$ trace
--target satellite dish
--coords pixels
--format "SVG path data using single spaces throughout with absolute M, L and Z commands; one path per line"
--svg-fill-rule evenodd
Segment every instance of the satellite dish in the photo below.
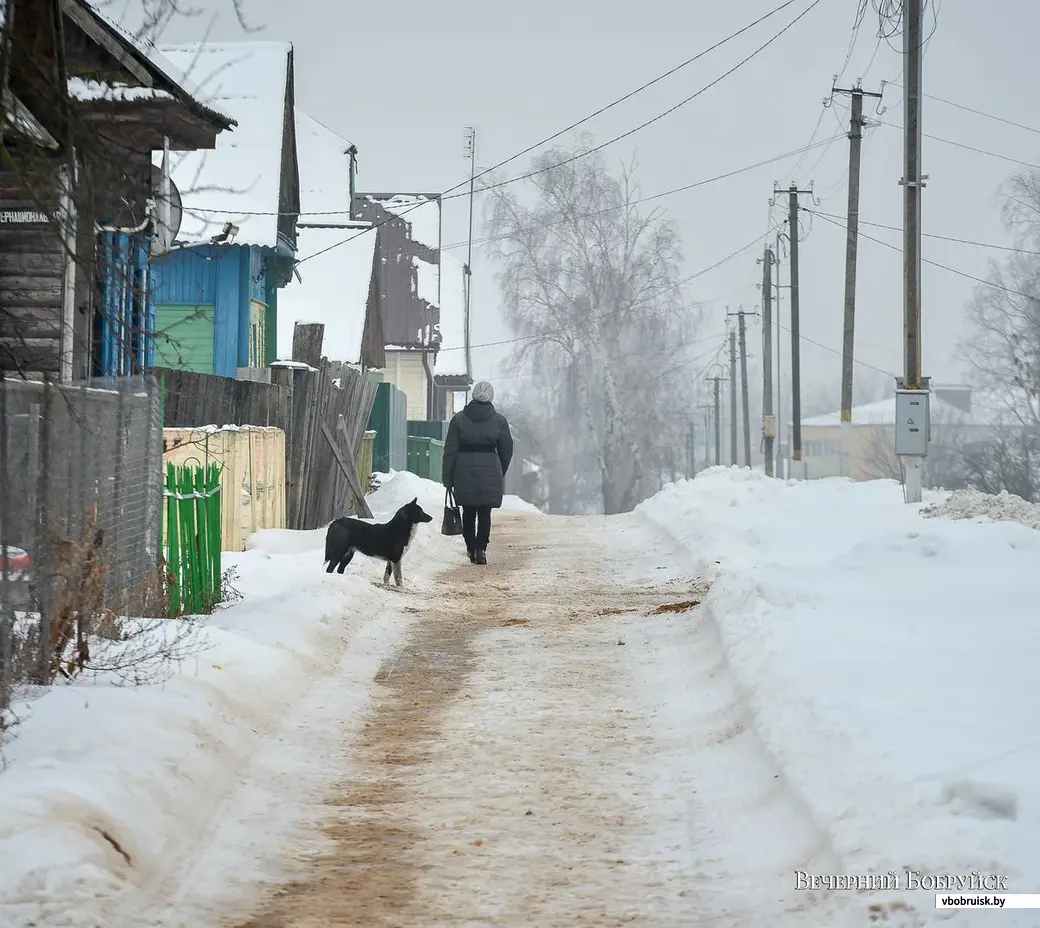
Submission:
M 173 244 L 180 230 L 183 214 L 182 197 L 171 177 L 169 181 L 169 204 L 163 203 L 163 181 L 161 168 L 153 163 L 151 173 L 152 195 L 155 200 L 158 214 L 152 237 L 151 252 L 153 256 L 167 253 L 173 248 Z

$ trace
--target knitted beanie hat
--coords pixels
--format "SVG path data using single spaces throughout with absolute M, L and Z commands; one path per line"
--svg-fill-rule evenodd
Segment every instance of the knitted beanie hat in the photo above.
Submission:
M 491 403 L 494 398 L 494 389 L 491 383 L 484 381 L 480 381 L 472 388 L 472 399 L 480 402 Z

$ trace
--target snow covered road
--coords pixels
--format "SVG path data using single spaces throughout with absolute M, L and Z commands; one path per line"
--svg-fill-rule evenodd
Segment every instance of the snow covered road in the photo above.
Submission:
M 824 924 L 817 898 L 794 890 L 793 870 L 835 871 L 828 844 L 763 748 L 726 663 L 717 634 L 696 607 L 707 592 L 688 557 L 634 517 L 612 521 L 501 514 L 489 569 L 461 565 L 457 546 L 439 538 L 433 546 L 456 564 L 405 593 L 388 592 L 409 620 L 406 640 L 375 672 L 374 696 L 363 721 L 336 711 L 334 685 L 311 710 L 298 750 L 311 743 L 314 782 L 256 783 L 254 778 L 278 774 L 261 766 L 231 811 L 183 878 L 160 924 L 247 928 L 371 926 L 741 925 Z M 263 817 L 296 803 L 296 829 L 276 847 L 263 847 Z M 298 758 L 283 761 L 283 769 L 303 770 Z

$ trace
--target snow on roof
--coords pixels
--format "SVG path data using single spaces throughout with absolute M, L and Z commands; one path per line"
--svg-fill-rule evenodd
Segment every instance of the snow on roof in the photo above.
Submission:
M 204 97 L 198 85 L 189 78 L 185 70 L 176 66 L 152 43 L 139 38 L 112 19 L 98 7 L 97 0 L 89 0 L 83 4 L 95 17 L 132 47 L 169 81 L 177 86 L 189 97 L 201 107 L 211 111 L 214 115 L 229 120 L 233 119 L 227 113 L 211 103 L 204 102 Z M 82 98 L 76 99 L 100 99 L 94 97 Z
M 311 117 L 296 109 L 296 130 L 300 180 L 301 210 L 302 214 L 324 214 L 324 218 L 331 222 L 348 221 L 350 210 L 349 158 L 346 152 L 351 143 L 325 127 Z M 328 215 L 334 211 L 341 211 L 343 215 Z
M 388 212 L 403 219 L 410 224 L 410 235 L 411 239 L 433 249 L 440 249 L 440 220 L 441 212 L 439 200 L 421 195 L 400 194 L 385 198 L 367 195 L 366 199 L 377 203 Z
M 438 265 L 413 256 L 412 262 L 417 272 L 417 296 L 433 306 L 438 306 L 440 301 L 439 290 L 439 284 L 440 270 Z
M 68 93 L 71 98 L 81 101 L 117 101 L 128 102 L 159 99 L 172 99 L 172 95 L 162 89 L 129 85 L 118 82 L 110 84 L 71 76 L 68 80 Z
M 276 247 L 282 157 L 284 109 L 291 43 L 267 41 L 230 43 L 198 43 L 163 47 L 161 51 L 182 74 L 192 74 L 208 101 L 217 104 L 239 124 L 235 130 L 218 135 L 215 150 L 171 154 L 172 176 L 182 196 L 184 214 L 178 239 L 190 243 L 206 242 L 231 222 L 239 227 L 234 243 Z M 161 162 L 161 153 L 156 153 L 156 163 Z
M 992 424 L 997 411 L 986 405 L 980 405 L 982 398 L 974 397 L 972 401 L 970 414 L 942 398 L 933 391 L 930 401 L 930 410 L 933 423 L 942 418 L 966 424 L 979 425 Z M 895 425 L 895 395 L 886 399 L 854 407 L 851 411 L 853 425 Z M 802 427 L 841 427 L 840 411 L 836 411 L 803 419 Z
M 374 231 L 301 229 L 298 245 L 302 257 L 299 272 L 302 281 L 295 278 L 278 293 L 278 344 L 291 344 L 293 327 L 297 321 L 316 321 L 325 324 L 323 354 L 331 360 L 356 363 L 360 360 L 377 237 Z M 316 254 L 334 245 L 331 250 Z
M 465 328 L 465 297 L 464 266 L 462 262 L 442 250 L 440 254 L 441 269 L 440 316 L 439 329 L 441 336 L 441 349 L 437 352 L 434 374 L 439 375 L 466 375 Z

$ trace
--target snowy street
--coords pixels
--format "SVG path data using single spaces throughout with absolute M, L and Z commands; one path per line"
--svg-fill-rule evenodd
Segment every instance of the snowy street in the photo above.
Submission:
M 796 874 L 1002 872 L 1012 893 L 1034 890 L 1038 846 L 1030 662 L 1038 634 L 1027 620 L 1040 580 L 1017 564 L 1040 549 L 1031 508 L 997 510 L 1001 497 L 983 498 L 998 522 L 977 524 L 978 500 L 960 497 L 932 519 L 903 504 L 895 484 L 781 483 L 739 471 L 716 470 L 671 487 L 624 517 L 548 517 L 513 504 L 498 514 L 487 569 L 467 565 L 460 543 L 424 526 L 404 563 L 405 590 L 379 590 L 380 564 L 362 561 L 341 577 L 320 571 L 322 533 L 261 532 L 237 560 L 245 599 L 211 617 L 206 647 L 163 687 L 112 687 L 103 679 L 58 688 L 25 706 L 0 775 L 0 923 L 6 928 L 293 928 L 396 925 L 900 926 L 976 926 L 977 912 L 937 912 L 927 891 L 817 891 L 796 889 Z M 372 498 L 380 519 L 417 494 L 427 511 L 438 512 L 439 488 L 408 474 L 395 474 Z M 949 583 L 951 565 L 968 564 L 993 582 L 958 591 Z M 957 637 L 997 597 L 986 635 L 965 649 Z M 908 627 L 901 617 L 916 595 L 932 597 L 938 610 Z M 899 575 L 899 549 L 918 559 L 916 594 Z M 1001 924 L 1028 925 L 1022 913 L 1004 913 Z

